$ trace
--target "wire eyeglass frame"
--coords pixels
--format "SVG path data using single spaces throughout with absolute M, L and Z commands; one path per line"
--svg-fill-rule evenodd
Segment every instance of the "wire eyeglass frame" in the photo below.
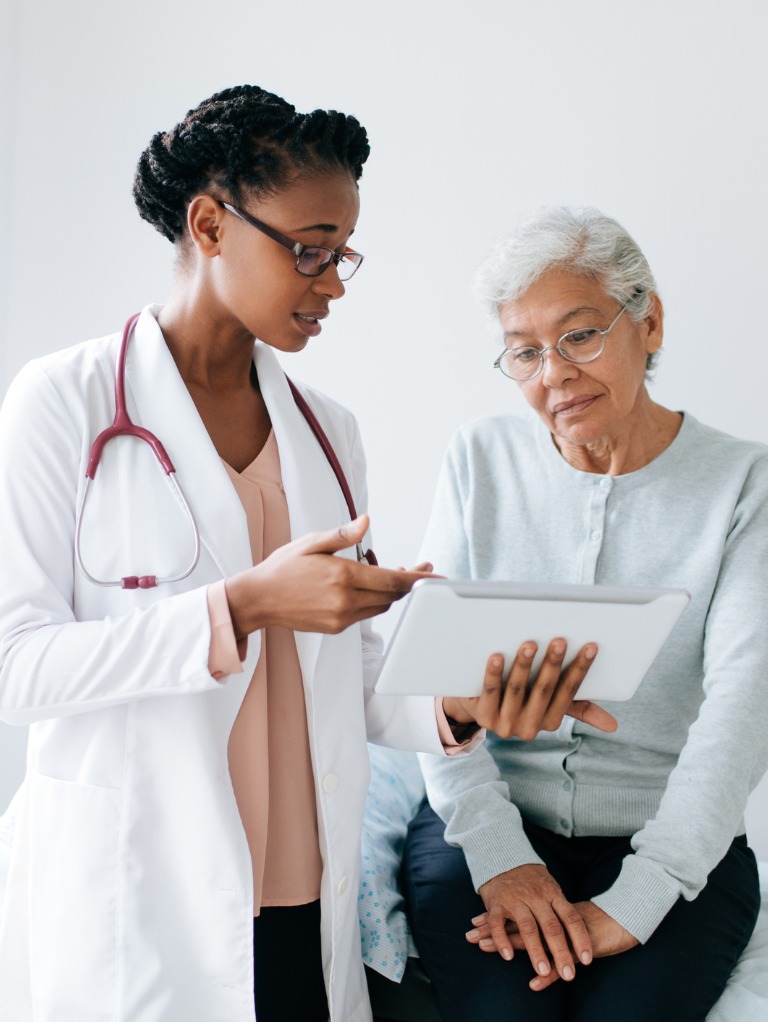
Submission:
M 621 308 L 607 328 L 602 331 L 596 328 L 583 328 L 571 330 L 560 337 L 555 345 L 549 346 L 539 349 L 534 346 L 520 346 L 521 351 L 537 352 L 539 358 L 537 370 L 526 376 L 516 376 L 507 372 L 502 364 L 506 356 L 515 350 L 507 347 L 493 363 L 493 367 L 500 370 L 507 378 L 520 382 L 526 382 L 535 378 L 543 371 L 545 353 L 552 351 L 557 351 L 563 359 L 574 364 L 581 365 L 591 362 L 598 358 L 604 351 L 606 337 L 626 310 L 631 299 L 621 307 Z M 573 335 L 585 334 L 585 333 L 601 335 L 601 345 L 597 352 L 584 359 L 577 359 L 564 350 L 563 345 Z

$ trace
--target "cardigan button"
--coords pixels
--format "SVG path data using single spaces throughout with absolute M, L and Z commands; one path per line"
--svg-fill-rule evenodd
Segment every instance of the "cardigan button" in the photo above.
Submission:
M 322 784 L 324 791 L 329 794 L 335 792 L 338 786 L 338 777 L 333 773 L 328 773 L 323 777 Z
M 348 880 L 347 876 L 343 876 L 337 885 L 337 892 L 339 895 L 343 894 L 346 889 L 348 884 Z

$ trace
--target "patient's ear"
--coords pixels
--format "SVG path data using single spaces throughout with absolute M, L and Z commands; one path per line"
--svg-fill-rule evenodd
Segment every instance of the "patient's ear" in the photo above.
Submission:
M 645 343 L 646 353 L 651 354 L 656 352 L 661 348 L 663 341 L 663 326 L 664 312 L 661 300 L 657 293 L 653 292 L 649 296 L 651 304 L 651 309 L 643 321 L 647 331 Z

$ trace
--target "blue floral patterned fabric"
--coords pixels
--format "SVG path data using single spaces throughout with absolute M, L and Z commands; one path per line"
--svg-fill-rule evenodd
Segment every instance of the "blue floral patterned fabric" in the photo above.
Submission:
M 398 882 L 400 862 L 408 823 L 416 812 L 424 794 L 424 785 L 416 754 L 410 752 L 393 750 L 370 744 L 371 780 L 365 810 L 362 837 L 362 866 L 359 899 L 359 914 L 364 962 L 391 980 L 399 982 L 402 978 L 408 955 L 416 955 L 408 928 Z

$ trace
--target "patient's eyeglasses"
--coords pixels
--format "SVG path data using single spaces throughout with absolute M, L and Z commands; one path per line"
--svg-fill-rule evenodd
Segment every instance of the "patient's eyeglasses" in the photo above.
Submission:
M 518 346 L 505 349 L 492 365 L 497 368 L 508 378 L 519 381 L 525 381 L 535 378 L 543 370 L 545 353 L 556 350 L 565 360 L 579 364 L 588 363 L 598 358 L 604 350 L 606 337 L 627 308 L 629 301 L 620 310 L 609 326 L 603 331 L 596 328 L 588 328 L 572 330 L 561 336 L 555 345 L 539 348 L 535 346 Z

